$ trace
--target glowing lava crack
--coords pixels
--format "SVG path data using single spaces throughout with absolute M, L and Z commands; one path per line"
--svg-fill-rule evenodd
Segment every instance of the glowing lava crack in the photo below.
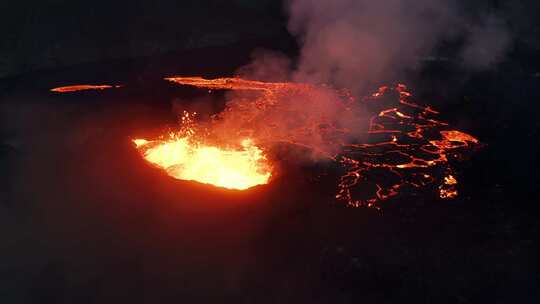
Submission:
M 79 85 L 63 86 L 50 89 L 51 92 L 62 93 L 66 93 L 82 91 L 97 90 L 103 90 L 110 89 L 119 88 L 122 86 L 120 85 L 91 85 L 85 84 L 83 85 Z

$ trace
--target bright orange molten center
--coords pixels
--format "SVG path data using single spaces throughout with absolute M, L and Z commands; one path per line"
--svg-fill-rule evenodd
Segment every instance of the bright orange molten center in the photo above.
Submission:
M 243 190 L 258 185 L 267 184 L 271 176 L 271 167 L 262 150 L 253 144 L 251 140 L 246 139 L 241 142 L 241 149 L 237 150 L 231 149 L 225 149 L 194 142 L 188 137 L 179 137 L 172 135 L 169 140 L 159 140 L 151 141 L 140 139 L 133 140 L 138 149 L 142 152 L 145 159 L 161 168 L 165 169 L 169 175 L 175 178 L 185 180 L 191 180 L 226 188 Z

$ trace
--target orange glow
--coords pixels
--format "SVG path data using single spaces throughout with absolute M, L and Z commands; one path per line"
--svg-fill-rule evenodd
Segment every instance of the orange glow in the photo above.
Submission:
M 430 187 L 442 199 L 453 198 L 458 195 L 456 174 L 452 163 L 462 160 L 467 152 L 481 143 L 476 138 L 466 133 L 451 129 L 447 123 L 438 119 L 439 111 L 412 101 L 413 96 L 405 85 L 385 86 L 365 98 L 356 98 L 346 90 L 335 90 L 330 87 L 288 82 L 273 83 L 243 79 L 238 77 L 209 79 L 198 77 L 169 77 L 164 79 L 176 84 L 214 90 L 252 91 L 247 94 L 234 94 L 229 96 L 224 111 L 213 115 L 209 121 L 194 123 L 191 114 L 184 112 L 179 131 L 171 132 L 156 139 L 133 139 L 134 144 L 148 162 L 166 171 L 168 175 L 178 179 L 191 180 L 231 189 L 247 189 L 256 185 L 267 184 L 272 176 L 273 165 L 264 153 L 277 144 L 296 145 L 314 152 L 316 160 L 322 157 L 335 163 L 342 171 L 338 179 L 336 199 L 354 207 L 365 206 L 380 209 L 380 203 L 398 195 L 407 189 Z M 367 127 L 341 123 L 344 116 L 357 119 L 351 121 L 368 121 Z M 358 136 L 363 129 L 364 136 Z
M 167 132 L 156 139 L 132 138 L 133 144 L 146 160 L 176 179 L 191 180 L 224 188 L 243 190 L 258 185 L 267 184 L 273 176 L 274 165 L 266 156 L 274 147 L 295 146 L 306 152 L 302 161 L 332 161 L 338 171 L 336 200 L 354 207 L 365 206 L 380 209 L 380 203 L 412 189 L 429 188 L 442 199 L 458 197 L 456 173 L 453 166 L 482 144 L 472 135 L 451 128 L 448 123 L 438 118 L 439 112 L 427 105 L 418 104 L 405 85 L 383 86 L 367 97 L 357 98 L 345 89 L 335 89 L 327 85 L 317 85 L 289 82 L 266 82 L 235 77 L 210 79 L 199 77 L 174 77 L 163 78 L 171 83 L 212 90 L 231 90 L 239 92 L 227 96 L 224 110 L 211 116 L 208 120 L 195 123 L 191 113 L 184 112 L 178 131 Z M 102 90 L 122 87 L 118 85 L 74 85 L 54 88 L 50 91 L 62 93 L 89 90 Z M 271 159 L 279 162 L 279 156 Z
M 448 124 L 437 119 L 438 112 L 428 106 L 423 106 L 411 101 L 413 95 L 400 83 L 394 87 L 384 86 L 368 97 L 359 100 L 345 91 L 299 83 L 273 83 L 237 78 L 170 77 L 165 80 L 183 85 L 215 90 L 257 91 L 260 94 L 227 101 L 229 102 L 223 112 L 216 115 L 218 120 L 232 116 L 236 119 L 226 127 L 236 128 L 238 124 L 244 127 L 253 125 L 253 122 L 259 122 L 250 131 L 257 141 L 272 145 L 272 141 L 300 145 L 319 152 L 340 165 L 344 171 L 338 182 L 338 192 L 335 197 L 349 205 L 379 208 L 379 203 L 398 195 L 404 188 L 421 188 L 442 181 L 437 189 L 442 199 L 457 197 L 457 180 L 451 173 L 441 177 L 440 172 L 454 172 L 449 162 L 459 158 L 469 149 L 480 142 L 470 135 L 457 130 L 448 130 Z M 326 110 L 339 108 L 344 111 L 340 113 L 351 116 L 367 115 L 361 112 L 353 112 L 353 104 L 370 105 L 378 102 L 393 92 L 399 96 L 394 104 L 371 115 L 366 142 L 348 142 L 348 129 L 340 128 L 334 121 L 327 119 L 323 110 L 321 115 L 310 115 L 313 111 L 305 111 L 308 105 L 311 110 L 321 103 L 321 100 L 331 99 L 339 95 L 339 102 L 331 103 L 322 100 Z M 161 155 L 157 151 L 149 150 L 145 154 L 149 161 L 170 167 L 175 161 L 169 163 L 163 161 L 161 156 L 150 156 L 151 152 Z M 296 108 L 289 103 L 299 101 L 308 102 Z M 372 191 L 357 191 L 366 185 L 372 185 Z M 135 142 L 143 147 L 151 145 L 151 142 Z M 280 125 L 287 125 L 287 132 L 277 129 Z M 266 181 L 270 175 L 262 173 L 261 180 Z M 331 90 L 333 94 L 324 95 L 324 90 Z M 203 157 L 199 161 L 210 162 L 209 158 Z M 174 142 L 183 147 L 189 144 Z M 220 129 L 211 124 L 210 129 Z M 318 141 L 311 140 L 315 137 L 321 139 Z M 372 135 L 377 139 L 369 140 Z M 263 155 L 255 152 L 253 155 Z
M 439 194 L 440 198 L 444 199 L 448 199 L 457 197 L 458 193 L 455 186 L 456 186 L 458 182 L 457 181 L 452 175 L 449 175 L 444 177 L 444 182 L 439 187 Z
M 450 149 L 460 147 L 464 147 L 469 146 L 469 143 L 478 144 L 479 142 L 478 140 L 470 135 L 456 130 L 450 131 L 442 131 L 440 132 L 443 138 L 442 140 L 436 140 L 430 141 L 431 144 L 439 148 L 444 149 Z
M 271 176 L 271 166 L 262 150 L 249 139 L 240 140 L 238 148 L 226 148 L 205 144 L 194 139 L 194 129 L 187 129 L 176 133 L 170 133 L 167 139 L 150 140 L 140 139 L 133 139 L 134 144 L 147 161 L 166 171 L 168 175 L 178 179 L 195 181 L 225 188 L 243 190 L 254 186 L 268 183 Z M 190 119 L 189 113 L 185 113 L 183 119 L 184 123 Z
M 434 118 L 439 113 L 428 106 L 422 106 L 410 101 L 412 94 L 408 92 L 406 86 L 399 84 L 395 88 L 383 87 L 369 97 L 364 99 L 365 103 L 377 102 L 386 94 L 395 90 L 399 95 L 398 104 L 394 107 L 382 110 L 371 118 L 368 134 L 379 135 L 388 134 L 388 139 L 368 144 L 344 144 L 345 149 L 341 156 L 341 164 L 346 168 L 346 172 L 341 178 L 337 199 L 342 200 L 352 206 L 366 206 L 378 208 L 377 203 L 394 196 L 403 188 L 417 188 L 424 187 L 438 180 L 444 180 L 438 188 L 440 199 L 456 198 L 459 192 L 456 190 L 457 180 L 452 174 L 438 178 L 436 172 L 440 171 L 453 172 L 449 160 L 459 158 L 466 150 L 480 143 L 476 138 L 463 132 L 455 130 L 441 130 L 449 125 Z M 363 183 L 369 183 L 369 177 L 377 171 L 380 175 L 382 169 L 389 180 L 395 180 L 395 182 L 375 182 L 376 192 L 373 196 L 362 199 L 357 199 L 352 191 Z M 434 139 L 435 135 L 442 139 Z
M 230 77 L 211 79 L 207 79 L 200 77 L 169 77 L 164 80 L 183 85 L 188 85 L 202 88 L 215 89 L 247 90 L 256 90 L 272 92 L 282 89 L 305 88 L 309 88 L 310 86 L 306 84 L 296 83 L 274 83 L 243 79 L 238 77 Z
M 80 91 L 91 90 L 102 90 L 115 88 L 119 88 L 122 86 L 118 85 L 73 85 L 71 86 L 63 86 L 50 89 L 50 91 L 54 92 L 63 93 Z
M 448 185 L 453 185 L 457 184 L 457 180 L 451 175 L 449 175 L 444 178 L 444 183 Z

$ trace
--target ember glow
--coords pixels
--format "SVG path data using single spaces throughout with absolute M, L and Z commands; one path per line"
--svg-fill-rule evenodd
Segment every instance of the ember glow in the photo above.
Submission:
M 456 190 L 457 180 L 451 175 L 447 175 L 449 176 L 444 177 L 444 181 L 439 187 L 439 194 L 442 199 L 454 198 L 458 195 L 458 191 Z
M 436 119 L 439 113 L 430 107 L 412 101 L 412 95 L 403 84 L 399 84 L 394 87 L 382 87 L 370 96 L 362 98 L 356 98 L 346 91 L 341 91 L 299 83 L 272 83 L 236 78 L 205 79 L 200 77 L 170 77 L 164 79 L 178 84 L 216 90 L 254 91 L 259 94 L 244 96 L 237 96 L 228 101 L 225 111 L 214 116 L 215 121 L 208 126 L 211 134 L 226 130 L 228 138 L 237 138 L 241 133 L 249 134 L 253 140 L 267 146 L 277 143 L 286 143 L 308 147 L 340 167 L 344 173 L 338 178 L 336 199 L 352 206 L 365 206 L 379 208 L 380 203 L 403 192 L 432 186 L 441 198 L 445 199 L 457 197 L 457 181 L 452 164 L 463 159 L 466 152 L 480 143 L 475 137 L 457 130 L 452 130 L 446 122 Z M 324 115 L 327 109 L 339 108 L 341 112 L 334 117 L 346 116 L 351 117 L 368 115 L 353 108 L 358 105 L 370 110 L 372 116 L 361 143 L 350 135 L 350 128 L 345 127 L 329 115 Z M 147 160 L 168 168 L 172 163 L 163 163 L 149 155 L 163 149 L 169 153 L 174 148 L 166 148 L 170 141 L 163 141 L 153 150 L 146 150 L 145 155 Z M 205 156 L 201 160 L 215 171 L 227 165 L 223 163 L 213 163 L 213 159 Z M 254 152 L 243 151 L 244 155 L 255 155 L 256 160 L 260 155 L 256 146 Z M 270 175 L 266 172 L 259 177 L 266 182 Z M 326 107 L 320 107 L 322 95 L 325 99 Z M 300 106 L 290 105 L 300 99 Z M 150 143 L 145 141 L 141 147 L 147 147 Z M 184 152 L 177 152 L 180 159 Z
M 190 113 L 185 112 L 182 119 L 184 127 L 181 131 L 174 133 L 169 133 L 168 137 L 155 140 L 136 139 L 132 140 L 147 161 L 165 170 L 171 176 L 178 179 L 195 181 L 225 188 L 243 190 L 254 186 L 268 183 L 271 176 L 271 167 L 261 149 L 254 145 L 250 138 L 242 139 L 236 148 L 226 148 L 205 144 L 201 141 L 197 140 L 194 129 L 189 128 L 191 121 Z
M 368 134 L 378 138 L 372 143 L 362 143 L 344 144 L 340 160 L 347 172 L 342 176 L 339 186 L 339 191 L 336 198 L 344 201 L 351 206 L 360 206 L 364 205 L 377 207 L 378 203 L 394 196 L 404 189 L 411 190 L 438 184 L 439 197 L 443 199 L 455 198 L 458 194 L 456 189 L 457 179 L 452 175 L 454 171 L 452 163 L 462 159 L 468 150 L 479 144 L 478 140 L 472 136 L 463 132 L 455 130 L 448 130 L 448 123 L 441 121 L 437 119 L 438 112 L 428 106 L 422 106 L 411 101 L 412 95 L 403 84 L 399 84 L 395 88 L 383 87 L 369 97 L 364 98 L 362 102 L 369 104 L 378 104 L 384 97 L 393 93 L 397 102 L 389 108 L 382 109 L 371 118 Z M 370 183 L 374 195 L 370 196 L 369 191 L 363 193 L 363 199 L 359 198 L 353 194 L 358 187 L 368 187 Z
M 72 85 L 70 86 L 63 86 L 50 89 L 50 91 L 60 93 L 64 93 L 80 91 L 95 90 L 102 90 L 116 88 L 122 87 L 119 85 Z

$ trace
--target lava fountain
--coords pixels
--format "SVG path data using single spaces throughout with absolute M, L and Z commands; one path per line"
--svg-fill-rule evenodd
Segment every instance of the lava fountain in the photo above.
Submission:
M 441 200 L 455 198 L 458 194 L 457 188 L 458 183 L 452 163 L 464 159 L 466 152 L 479 145 L 479 141 L 467 133 L 450 129 L 448 123 L 437 119 L 438 112 L 429 106 L 424 106 L 412 101 L 412 95 L 404 84 L 398 84 L 394 87 L 384 86 L 370 96 L 358 99 L 345 90 L 336 90 L 329 87 L 287 82 L 273 83 L 237 78 L 206 79 L 199 77 L 170 77 L 164 79 L 177 84 L 209 89 L 221 89 L 245 92 L 257 91 L 256 95 L 239 95 L 229 100 L 224 111 L 215 115 L 214 121 L 209 128 L 215 130 L 226 130 L 226 137 L 233 138 L 246 133 L 263 145 L 270 146 L 278 142 L 307 147 L 318 154 L 317 160 L 323 158 L 339 165 L 343 173 L 338 179 L 336 199 L 350 206 L 365 206 L 379 208 L 379 203 L 404 191 L 433 185 Z M 351 134 L 362 126 L 350 124 L 367 115 L 371 115 L 367 128 L 363 131 L 366 136 L 356 137 Z M 367 108 L 375 108 L 371 114 L 365 114 Z M 360 112 L 357 108 L 358 104 L 363 108 Z
M 247 138 L 241 140 L 237 148 L 229 147 L 229 148 L 206 144 L 201 140 L 197 139 L 190 112 L 184 112 L 182 119 L 182 129 L 177 132 L 170 132 L 167 137 L 155 140 L 136 139 L 132 140 L 147 161 L 163 169 L 171 176 L 177 179 L 195 181 L 229 189 L 244 190 L 254 186 L 268 183 L 271 176 L 271 167 L 263 151 L 258 147 L 254 145 L 251 139 Z

